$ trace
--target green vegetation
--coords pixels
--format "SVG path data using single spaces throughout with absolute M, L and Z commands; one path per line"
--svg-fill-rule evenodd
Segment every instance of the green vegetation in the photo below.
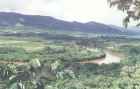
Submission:
M 0 60 L 13 61 L 26 61 L 30 59 L 30 56 L 24 49 L 20 48 L 14 48 L 10 47 L 12 48 L 8 47 L 0 47 Z
M 54 60 L 52 61 L 59 60 L 73 62 L 85 60 L 92 60 L 96 59 L 96 58 L 101 56 L 105 54 L 101 51 L 99 50 L 93 50 L 95 49 L 91 50 L 88 50 L 88 49 L 77 46 L 70 46 L 62 45 L 64 46 L 60 45 L 47 45 L 47 47 L 42 50 L 35 52 L 33 53 L 39 56 L 37 57 L 40 57 L 40 59 L 49 60 Z
M 22 48 L 28 51 L 33 51 L 41 49 L 46 46 L 42 43 L 34 41 L 22 40 L 22 41 L 19 39 L 13 39 L 15 38 L 11 39 L 6 38 L 8 39 L 4 38 L 1 38 L 3 39 L 0 39 L 0 47 L 15 47 Z
M 23 38 L 11 37 L 0 37 L 0 89 L 139 89 L 140 87 L 140 74 L 139 76 L 140 70 L 140 59 L 139 61 L 140 47 L 139 40 L 126 39 L 122 38 L 97 38 L 89 39 L 85 41 L 82 39 L 69 41 L 59 40 L 60 41 L 52 40 L 46 40 L 38 38 L 37 39 L 33 38 Z M 104 50 L 110 50 L 121 53 L 125 54 L 125 58 L 119 63 L 116 63 L 99 65 L 91 63 L 87 63 L 83 64 L 79 62 L 83 61 L 96 60 L 96 58 L 99 58 L 105 55 Z

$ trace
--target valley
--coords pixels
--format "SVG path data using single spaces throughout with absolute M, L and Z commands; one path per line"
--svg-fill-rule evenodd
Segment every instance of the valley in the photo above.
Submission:
M 0 80 L 2 81 L 0 85 L 2 88 L 0 89 L 7 89 L 7 83 L 9 88 L 16 86 L 13 84 L 18 84 L 18 80 L 28 89 L 34 89 L 35 85 L 32 81 L 36 81 L 35 84 L 39 82 L 44 85 L 44 89 L 67 89 L 71 88 L 78 89 L 85 89 L 83 88 L 92 89 L 98 89 L 102 88 L 109 89 L 116 89 L 121 86 L 119 85 L 127 82 L 124 81 L 132 80 L 136 82 L 135 78 L 139 76 L 139 67 L 138 69 L 139 64 L 139 40 L 137 39 L 133 40 L 125 38 L 96 38 L 88 39 L 80 38 L 75 38 L 71 40 L 61 39 L 57 40 L 53 38 L 44 38 L 40 36 L 33 37 L 19 36 L 13 35 L 11 36 L 0 36 L 0 66 L 1 70 L 0 75 Z M 3 71 L 7 72 L 9 74 L 3 74 Z M 26 80 L 21 78 L 26 76 Z M 128 83 L 133 84 L 132 81 Z M 136 41 L 138 44 L 135 46 Z M 35 72 L 36 76 L 33 76 Z M 126 78 L 123 81 L 122 78 Z M 116 83 L 118 80 L 120 83 Z M 29 83 L 31 85 L 25 85 Z M 33 86 L 28 88 L 27 86 Z M 21 77 L 18 78 L 18 76 L 23 76 Z M 27 78 L 27 73 L 29 78 Z M 13 81 L 13 83 L 10 82 Z
M 2 13 L 1 11 L 0 16 L 0 89 L 140 89 L 140 44 L 139 33 L 131 30 L 126 31 L 121 28 L 117 27 L 94 22 L 85 23 L 73 22 L 68 22 L 60 20 L 50 17 L 46 16 L 42 16 L 24 15 L 16 13 Z

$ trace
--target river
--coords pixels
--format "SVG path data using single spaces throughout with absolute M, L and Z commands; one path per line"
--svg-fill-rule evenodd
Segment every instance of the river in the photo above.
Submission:
M 116 53 L 117 52 L 113 52 L 106 50 L 104 51 L 106 56 L 103 58 L 91 60 L 85 61 L 80 62 L 80 63 L 85 64 L 89 63 L 92 64 L 90 63 L 95 64 L 101 65 L 104 64 L 119 63 L 123 58 L 122 54 Z M 91 49 L 90 48 L 90 50 L 91 50 Z

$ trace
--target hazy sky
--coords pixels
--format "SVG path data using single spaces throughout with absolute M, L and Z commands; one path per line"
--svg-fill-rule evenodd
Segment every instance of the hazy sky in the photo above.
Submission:
M 112 8 L 109 8 L 109 5 L 107 4 L 107 0 L 0 0 L 0 10 L 3 11 L 11 11 L 18 12 L 26 14 L 35 14 L 51 16 L 61 19 L 71 21 L 78 21 L 83 22 L 94 21 L 103 23 L 107 24 L 122 25 L 122 19 L 124 14 L 122 12 Z

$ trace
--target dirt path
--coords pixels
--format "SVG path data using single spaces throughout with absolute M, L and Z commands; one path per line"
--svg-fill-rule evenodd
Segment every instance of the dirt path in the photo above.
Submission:
M 91 63 L 89 64 L 93 63 L 91 64 L 96 64 L 100 65 L 105 64 L 118 63 L 122 60 L 124 56 L 123 55 L 119 53 L 113 52 L 106 50 L 105 53 L 106 56 L 104 58 L 96 59 L 88 61 L 83 61 L 79 63 L 84 64 L 86 64 Z M 91 48 L 90 50 L 92 50 Z

